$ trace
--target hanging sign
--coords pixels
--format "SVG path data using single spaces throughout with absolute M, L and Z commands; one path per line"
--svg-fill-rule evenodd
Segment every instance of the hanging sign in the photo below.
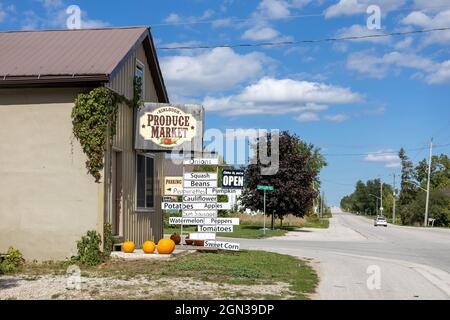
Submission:
M 204 247 L 207 248 L 213 248 L 227 250 L 235 251 L 239 251 L 240 247 L 240 245 L 239 243 L 235 243 L 219 241 L 214 241 L 206 240 L 204 244 Z
M 135 148 L 139 150 L 156 151 L 178 149 L 185 152 L 202 151 L 204 110 L 201 105 L 177 105 L 153 103 L 146 103 L 138 108 L 136 122 L 136 131 Z
M 164 179 L 164 195 L 182 195 L 183 189 L 183 177 L 181 176 L 166 176 Z
M 184 180 L 183 185 L 184 188 L 216 188 L 217 186 L 217 180 Z
M 206 218 L 212 218 L 217 217 L 218 213 L 217 214 L 217 210 L 183 210 L 182 215 L 183 217 L 187 217 Z
M 198 225 L 198 232 L 224 232 L 229 233 L 233 232 L 233 226 L 231 225 L 227 225 L 223 226 L 219 225 Z
M 162 209 L 165 210 L 231 210 L 231 203 L 195 203 L 173 202 L 162 202 Z
M 244 171 L 242 170 L 223 170 L 222 173 L 222 187 L 223 189 L 227 188 L 234 189 L 242 189 L 244 186 Z
M 194 240 L 212 240 L 216 239 L 216 234 L 214 233 L 190 233 L 189 235 L 189 239 Z
M 219 159 L 217 158 L 195 158 L 197 159 L 192 159 L 184 160 L 183 163 L 185 165 L 218 165 L 219 163 Z
M 217 175 L 216 173 L 202 172 L 187 172 L 189 173 L 184 173 L 184 180 L 210 180 L 214 181 L 217 180 Z

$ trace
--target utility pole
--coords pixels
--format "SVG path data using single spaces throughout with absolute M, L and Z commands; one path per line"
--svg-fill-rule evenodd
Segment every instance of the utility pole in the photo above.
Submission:
M 380 179 L 380 216 L 384 215 L 383 214 L 383 183 L 381 179 L 381 176 Z
M 321 209 L 322 207 L 321 212 L 321 218 L 323 218 L 324 208 L 324 193 L 322 190 L 322 194 L 321 201 L 322 202 Z
M 264 222 L 263 231 L 265 237 L 266 231 L 266 191 L 264 188 L 264 201 L 263 199 L 264 205 Z
M 430 179 L 431 175 L 432 155 L 433 139 L 432 137 L 430 142 L 429 157 L 429 161 L 428 172 L 427 183 L 426 202 L 425 214 L 424 221 L 424 226 L 427 227 L 428 225 L 428 213 L 429 207 L 430 187 Z
M 396 175 L 394 172 L 393 177 L 393 224 L 395 224 L 396 220 Z

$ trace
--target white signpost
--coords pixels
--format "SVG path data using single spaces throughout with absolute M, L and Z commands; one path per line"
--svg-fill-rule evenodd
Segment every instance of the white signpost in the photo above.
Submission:
M 169 217 L 169 224 L 174 225 L 180 225 L 181 233 L 181 237 L 183 234 L 183 225 L 192 225 L 197 226 L 197 232 L 190 233 L 189 240 L 204 240 L 204 247 L 208 248 L 238 251 L 241 245 L 235 243 L 215 241 L 217 232 L 233 232 L 235 225 L 239 225 L 239 218 L 217 218 L 218 210 L 231 210 L 231 202 L 224 203 L 218 202 L 218 195 L 241 194 L 241 189 L 226 189 L 218 188 L 218 173 L 219 159 L 198 158 L 183 161 L 183 165 L 202 165 L 212 166 L 216 166 L 216 172 L 185 172 L 183 167 L 183 175 L 182 188 L 178 185 L 171 188 L 171 194 L 182 195 L 182 202 L 162 202 L 162 210 L 182 210 L 182 217 Z

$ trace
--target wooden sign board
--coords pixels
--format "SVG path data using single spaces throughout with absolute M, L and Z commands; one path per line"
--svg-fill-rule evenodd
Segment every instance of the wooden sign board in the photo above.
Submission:
M 207 218 L 213 218 L 217 217 L 218 213 L 217 210 L 183 210 L 182 215 L 184 217 L 188 217 Z
M 184 160 L 183 163 L 185 165 L 219 165 L 219 159 L 217 158 L 195 158 L 197 159 L 192 159 Z
M 184 180 L 183 185 L 184 188 L 216 188 L 217 186 L 217 180 L 211 181 L 213 180 Z
M 182 196 L 183 188 L 183 177 L 181 176 L 166 176 L 164 179 L 164 195 L 180 195 L 180 191 Z
M 188 173 L 184 173 L 184 180 L 213 180 L 211 181 L 217 180 L 218 176 L 217 177 L 217 173 L 201 172 L 186 172 Z
M 162 209 L 165 210 L 230 210 L 231 208 L 231 203 L 192 203 L 170 202 L 162 202 Z
M 228 226 L 214 225 L 198 225 L 198 232 L 214 232 L 214 233 L 218 232 L 222 232 L 229 233 L 233 232 L 233 227 L 232 225 Z
M 172 104 L 150 103 L 145 103 L 139 107 L 136 113 L 135 125 L 136 129 L 135 136 L 135 149 L 149 151 L 166 151 L 179 150 L 185 152 L 201 152 L 203 148 L 203 137 L 204 109 L 202 105 L 188 104 L 178 105 Z
M 235 243 L 219 241 L 215 241 L 205 240 L 204 247 L 207 248 L 213 248 L 225 250 L 235 251 L 239 251 L 240 249 L 240 245 L 239 243 Z
M 216 234 L 214 233 L 190 233 L 189 235 L 189 239 L 194 240 L 212 240 L 216 239 Z

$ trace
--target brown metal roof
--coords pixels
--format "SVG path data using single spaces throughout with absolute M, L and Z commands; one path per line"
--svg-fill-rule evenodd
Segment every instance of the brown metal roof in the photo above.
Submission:
M 0 33 L 0 77 L 11 76 L 78 75 L 110 74 L 134 45 L 143 33 L 148 30 L 144 27 L 135 27 L 133 28 L 90 29 L 74 30 L 54 30 L 38 31 L 8 32 Z
M 23 84 L 74 82 L 75 81 L 91 81 L 106 82 L 130 52 L 137 45 L 143 42 L 160 101 L 167 103 L 168 99 L 152 39 L 147 27 L 123 27 L 116 28 L 69 30 L 47 30 L 0 32 L 0 86 L 13 86 Z

